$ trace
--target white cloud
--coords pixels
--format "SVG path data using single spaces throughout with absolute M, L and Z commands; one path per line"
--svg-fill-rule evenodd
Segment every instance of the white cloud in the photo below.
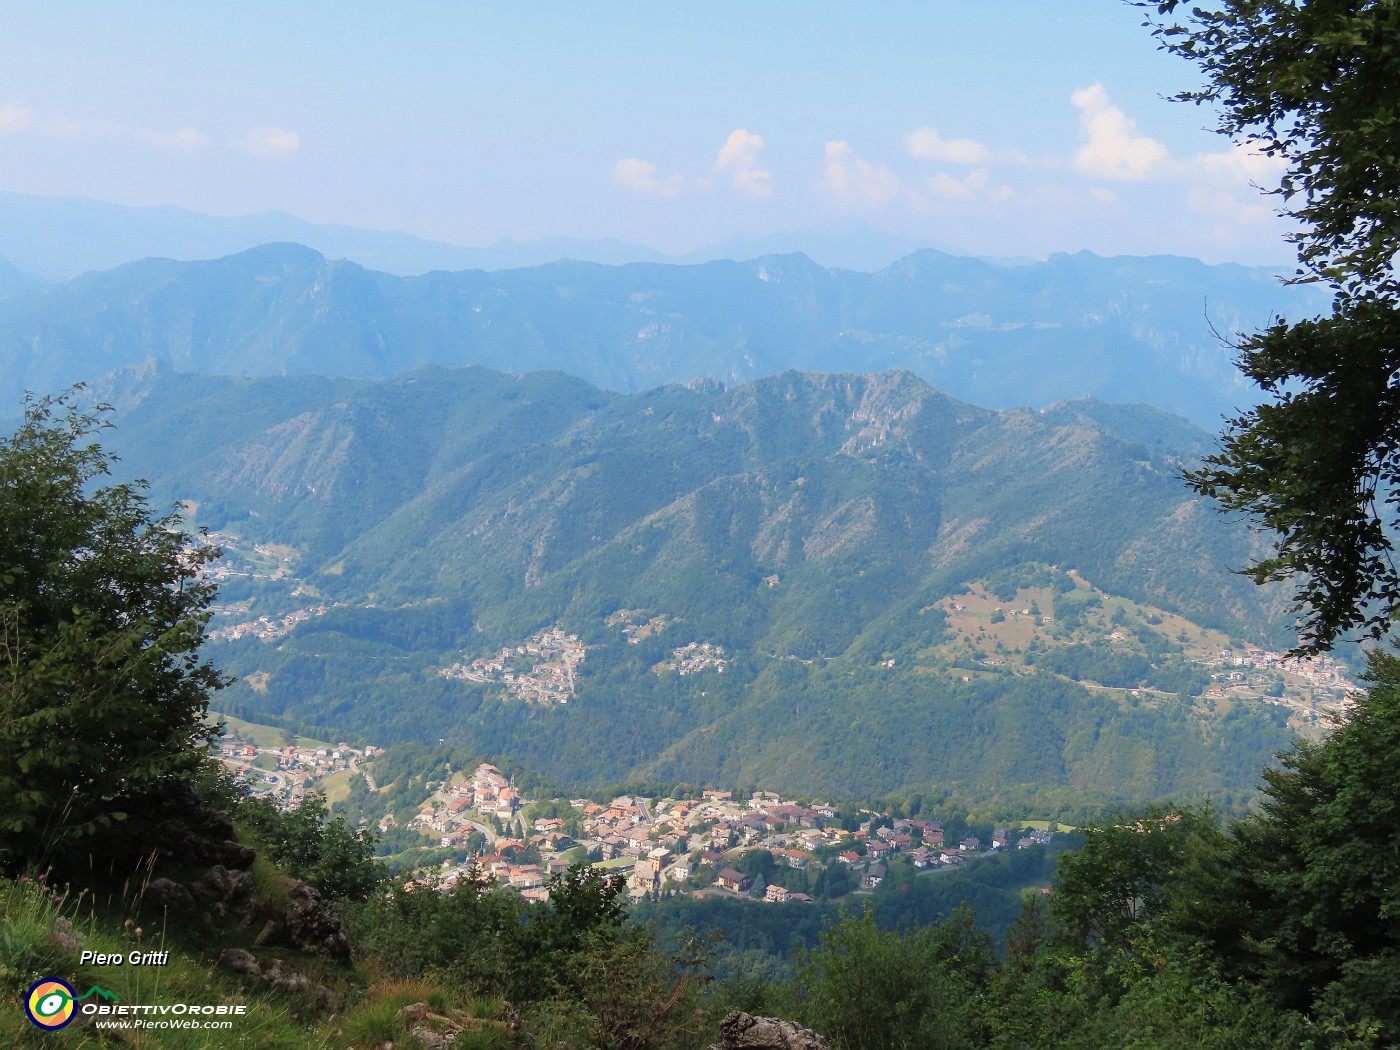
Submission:
M 1207 228 L 1212 241 L 1219 245 L 1232 247 L 1239 244 L 1254 241 L 1262 230 L 1267 230 L 1277 219 L 1273 211 L 1257 193 L 1251 198 L 1240 192 L 1196 184 L 1187 191 L 1187 206 L 1189 211 L 1203 220 L 1192 224 L 1197 229 Z
M 771 177 L 771 172 L 759 169 L 745 169 L 734 174 L 733 185 L 738 192 L 753 199 L 766 199 L 772 195 L 772 187 L 767 180 Z
M 1272 189 L 1278 182 L 1286 167 L 1286 163 L 1281 157 L 1265 154 L 1253 143 L 1235 143 L 1228 151 L 1197 155 L 1192 163 L 1206 176 L 1222 181 L 1250 184 Z
M 905 150 L 914 158 L 942 163 L 970 165 L 983 164 L 990 160 L 990 152 L 986 146 L 974 140 L 966 138 L 943 139 L 935 129 L 925 126 L 908 133 L 904 138 Z
M 666 197 L 675 197 L 681 190 L 685 181 L 678 174 L 665 180 L 658 180 L 656 166 L 650 162 L 636 158 L 624 158 L 617 161 L 613 170 L 613 180 L 617 185 L 636 191 Z
M 757 199 L 768 198 L 773 192 L 769 183 L 771 172 L 758 167 L 758 155 L 765 145 L 764 140 L 761 136 L 740 128 L 732 131 L 719 151 L 714 164 L 714 170 L 721 173 L 732 172 L 732 184 L 737 191 L 746 196 Z
M 131 140 L 164 150 L 185 151 L 201 148 L 207 144 L 206 136 L 194 128 L 186 127 L 165 131 L 131 126 L 125 122 L 109 120 L 80 121 L 64 115 L 41 116 L 37 121 L 31 109 L 12 102 L 0 105 L 0 132 L 30 132 L 48 138 L 86 140 Z M 275 129 L 255 133 L 266 137 L 256 145 L 273 150 L 289 148 L 286 139 L 278 140 L 277 136 L 290 136 L 290 149 L 296 149 L 296 135 Z M 244 148 L 253 148 L 245 139 Z
M 1122 181 L 1134 181 L 1169 174 L 1173 166 L 1166 147 L 1155 139 L 1137 134 L 1135 123 L 1113 104 L 1101 84 L 1095 84 L 1071 94 L 1071 102 L 1080 112 L 1080 127 L 1087 140 L 1075 153 L 1074 162 L 1077 171 L 1091 177 Z
M 928 190 L 936 196 L 946 200 L 958 200 L 965 201 L 980 200 L 991 203 L 997 203 L 1015 196 L 1014 190 L 1008 185 L 992 185 L 990 171 L 984 167 L 974 169 L 961 179 L 956 178 L 943 172 L 936 173 L 925 181 Z
M 850 143 L 840 140 L 826 142 L 823 177 L 816 188 L 838 206 L 850 208 L 871 208 L 885 204 L 899 192 L 900 178 L 887 167 L 874 165 L 855 157 Z
M 752 168 L 756 165 L 758 153 L 762 150 L 765 144 L 762 137 L 741 128 L 731 132 L 719 151 L 714 165 L 715 171 L 739 170 Z
M 297 132 L 275 127 L 254 129 L 236 143 L 238 147 L 261 159 L 269 159 L 288 156 L 297 152 L 300 146 L 300 138 Z
M 119 135 L 125 132 L 125 126 L 110 123 L 95 127 L 88 127 L 77 121 L 64 116 L 60 116 L 45 122 L 41 130 L 43 134 L 61 138 L 74 138 L 84 136 Z
M 0 105 L 0 132 L 9 131 L 21 131 L 30 127 L 32 123 L 32 110 L 12 102 Z
M 771 172 L 759 166 L 759 156 L 765 145 L 763 137 L 739 127 L 729 134 L 718 150 L 710 173 L 696 176 L 672 175 L 662 179 L 656 165 L 649 161 L 634 157 L 621 158 L 613 165 L 612 180 L 617 185 L 636 192 L 667 198 L 675 197 L 684 192 L 698 192 L 713 188 L 717 177 L 725 177 L 737 193 L 753 199 L 764 199 L 772 195 Z
M 205 136 L 189 127 L 167 132 L 144 130 L 133 131 L 134 137 L 143 142 L 163 149 L 178 150 L 188 150 L 200 148 L 207 142 Z
M 1210 233 L 1216 242 L 1229 244 L 1251 236 L 1253 231 L 1276 220 L 1275 208 L 1259 190 L 1275 188 L 1287 164 L 1280 158 L 1263 153 L 1256 145 L 1238 142 L 1225 151 L 1197 155 L 1183 168 L 1191 183 L 1187 191 L 1186 201 L 1189 212 L 1215 221 Z
M 1243 243 L 1276 218 L 1273 209 L 1257 188 L 1275 188 L 1286 166 L 1282 159 L 1267 155 L 1252 143 L 1239 143 L 1217 152 L 1203 153 L 1181 160 L 1172 157 L 1164 144 L 1137 131 L 1135 123 L 1111 102 L 1101 83 L 1074 92 L 1070 99 L 1079 112 L 1083 142 L 1073 157 L 1075 171 L 1095 179 L 1118 181 L 1167 180 L 1179 186 L 1182 197 L 1177 198 L 1189 213 L 1210 221 L 1211 238 L 1219 244 Z M 1119 195 L 1101 185 L 1088 188 L 1094 199 L 1113 208 L 1120 205 Z
M 1219 239 L 1221 229 L 1264 223 L 1274 218 L 1274 212 L 1260 196 L 1247 197 L 1237 192 L 1204 186 L 1193 186 L 1187 192 L 1187 204 L 1192 213 L 1216 219 L 1218 223 L 1216 233 Z

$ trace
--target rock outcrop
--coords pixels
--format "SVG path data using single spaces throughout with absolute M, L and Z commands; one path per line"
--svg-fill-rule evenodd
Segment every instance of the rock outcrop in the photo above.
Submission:
M 709 1050 L 829 1050 L 829 1045 L 824 1037 L 790 1022 L 776 1018 L 754 1016 L 740 1011 L 731 1011 L 722 1021 L 720 1027 L 722 1042 L 711 1046 Z
M 290 901 L 282 905 L 263 900 L 247 920 L 252 925 L 260 927 L 254 944 L 283 943 L 302 951 L 317 953 L 336 960 L 348 960 L 351 953 L 350 943 L 342 924 L 324 905 L 319 892 L 305 883 L 295 882 L 290 889 Z
M 332 993 L 324 985 L 311 985 L 304 974 L 284 967 L 282 961 L 274 960 L 265 968 L 253 954 L 243 949 L 229 948 L 222 953 L 219 960 L 219 966 L 239 975 L 262 981 L 275 991 L 285 994 L 311 992 L 321 1006 L 328 1006 L 332 1000 Z

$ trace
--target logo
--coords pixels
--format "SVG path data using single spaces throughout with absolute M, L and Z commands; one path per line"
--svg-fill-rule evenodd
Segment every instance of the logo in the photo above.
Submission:
M 59 978 L 43 978 L 30 987 L 25 1000 L 25 1008 L 28 1018 L 34 1025 L 47 1030 L 55 1030 L 65 1027 L 74 1019 L 76 1002 L 96 994 L 102 999 L 119 1000 L 118 996 L 109 990 L 94 986 L 81 996 L 77 996 L 72 986 Z
M 77 994 L 67 982 L 54 978 L 44 978 L 32 985 L 25 1000 L 26 1012 L 31 1022 L 38 1027 L 51 1030 L 63 1028 L 72 1021 L 75 1013 L 74 1002 Z

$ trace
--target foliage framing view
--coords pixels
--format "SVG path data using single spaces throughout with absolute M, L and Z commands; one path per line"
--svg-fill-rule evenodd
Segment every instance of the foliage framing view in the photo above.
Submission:
M 0 658 L 4 662 L 0 699 L 0 858 L 37 838 L 54 843 L 84 835 L 122 815 L 123 803 L 151 788 L 162 778 L 190 770 L 204 744 L 217 734 L 205 721 L 209 694 L 224 684 L 218 672 L 198 655 L 213 586 L 199 580 L 200 568 L 219 553 L 181 532 L 179 516 L 154 516 L 139 485 L 97 485 L 110 470 L 110 457 L 93 439 L 104 424 L 64 398 L 29 401 L 23 426 L 0 446 Z
M 1323 649 L 1354 628 L 1380 637 L 1400 611 L 1400 585 L 1390 537 L 1400 467 L 1400 290 L 1393 267 L 1400 239 L 1400 7 L 1388 0 L 1359 3 L 1240 0 L 1213 10 L 1194 8 L 1188 21 L 1173 21 L 1179 2 L 1158 3 L 1154 30 L 1163 47 L 1199 64 L 1207 85 L 1180 98 L 1219 107 L 1219 131 L 1288 165 L 1277 192 L 1287 214 L 1298 220 L 1299 281 L 1325 283 L 1335 293 L 1332 316 L 1291 325 L 1280 322 L 1240 344 L 1240 368 L 1274 399 L 1232 420 L 1220 452 L 1190 477 L 1193 485 L 1231 510 L 1245 511 L 1278 536 L 1278 551 L 1247 570 L 1257 581 L 1302 579 L 1296 597 L 1308 633 L 1305 648 Z

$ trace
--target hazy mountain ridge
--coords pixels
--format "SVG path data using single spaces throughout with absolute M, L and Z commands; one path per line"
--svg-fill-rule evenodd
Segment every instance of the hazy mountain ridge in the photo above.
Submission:
M 5 296 L 31 288 L 41 283 L 40 279 L 32 276 L 22 271 L 5 258 L 0 255 L 0 297 Z
M 240 499 L 290 523 L 312 515 L 333 519 L 352 537 L 349 548 L 380 542 L 375 530 L 404 535 L 410 552 L 439 543 L 442 557 L 470 540 L 473 555 L 553 572 L 621 537 L 623 529 L 675 519 L 693 530 L 701 508 L 740 490 L 755 500 L 759 536 L 771 534 L 781 521 L 801 521 L 802 532 L 779 546 L 785 559 L 829 546 L 813 536 L 836 528 L 834 516 L 877 489 L 894 504 L 911 498 L 922 513 L 917 531 L 931 537 L 969 532 L 1034 551 L 1082 511 L 1075 499 L 1125 506 L 1148 498 L 1163 517 L 1157 543 L 1180 531 L 1226 539 L 1232 533 L 1191 509 L 1196 503 L 1177 482 L 1177 462 L 1088 421 L 1020 410 L 998 413 L 957 402 L 905 372 L 863 376 L 786 373 L 723 392 L 671 387 L 631 396 L 609 394 L 567 377 L 543 374 L 512 378 L 478 368 L 459 372 L 431 370 L 376 384 L 307 379 L 297 385 L 320 400 L 251 433 L 236 412 L 230 425 L 246 433 L 231 444 L 186 434 L 185 441 L 207 450 L 180 471 L 231 512 Z M 178 385 L 219 389 L 219 403 L 279 385 L 170 379 Z M 1246 583 L 1224 573 L 1204 615 L 1227 598 L 1254 595 Z M 1113 486 L 1131 483 L 1122 496 L 1096 483 L 1107 466 Z M 918 554 L 942 557 L 927 545 Z
M 1114 607 L 1150 644 L 1138 664 L 1168 667 L 1183 644 L 1150 621 L 1183 613 L 1175 630 L 1200 651 L 1238 637 L 1262 639 L 1280 610 L 1225 568 L 1244 559 L 1251 539 L 1199 506 L 1179 487 L 1177 457 L 1142 440 L 1172 435 L 1185 425 L 1152 410 L 1085 404 L 998 413 L 956 401 L 906 373 L 831 376 L 788 372 L 726 391 L 708 383 L 620 396 L 557 373 L 513 376 L 474 368 L 430 369 L 380 382 L 323 378 L 229 379 L 162 373 L 119 376 L 98 393 L 119 405 L 112 443 L 131 470 L 154 479 L 160 495 L 195 500 L 198 520 L 248 544 L 277 542 L 298 553 L 283 583 L 229 580 L 225 623 L 319 604 L 320 611 L 270 638 L 221 644 L 220 659 L 249 679 L 226 697 L 237 713 L 369 732 L 380 740 L 446 737 L 487 753 L 510 754 L 563 783 L 615 782 L 631 775 L 709 780 L 756 778 L 792 790 L 815 790 L 818 775 L 872 793 L 932 780 L 969 790 L 1076 791 L 1123 798 L 1184 790 L 1246 791 L 1266 754 L 1288 738 L 1279 713 L 1256 705 L 1228 712 L 1091 691 L 1031 662 L 992 666 L 990 640 L 968 647 L 951 636 L 942 603 L 978 579 L 1060 580 L 1070 564 L 1102 590 L 1103 624 Z M 590 645 L 573 702 L 551 708 L 509 699 L 491 686 L 441 677 L 442 667 L 482 657 L 557 624 Z M 731 663 L 723 674 L 660 675 L 653 669 L 688 642 L 723 646 Z M 616 624 L 620 609 L 672 625 L 631 645 Z M 1101 627 L 1079 627 L 1053 645 L 1084 642 L 1111 663 Z M 1093 416 L 1136 419 L 1125 439 Z M 1240 746 L 1220 752 L 1224 732 Z
M 609 238 L 546 237 L 523 240 L 504 238 L 486 246 L 471 247 L 397 232 L 312 222 L 279 211 L 239 216 L 218 216 L 171 206 L 133 207 L 84 198 L 0 193 L 0 255 L 9 255 L 23 269 L 53 281 L 156 256 L 187 261 L 216 258 L 277 241 L 305 244 L 332 258 L 399 275 L 416 275 L 436 270 L 503 269 L 541 265 L 565 259 L 615 265 L 637 262 L 694 263 L 801 251 L 829 266 L 866 271 L 878 270 L 913 251 L 928 247 L 959 254 L 969 254 L 947 244 L 915 239 L 855 223 L 830 223 L 801 230 L 763 235 L 737 233 L 705 247 L 671 255 L 640 244 Z
M 1318 307 L 1316 291 L 1281 288 L 1267 271 L 1167 258 L 1106 260 L 1082 253 L 1024 266 L 1000 266 L 925 250 L 875 274 L 825 269 L 801 255 L 693 265 L 558 263 L 520 270 L 442 272 L 404 279 L 327 259 L 300 245 L 270 245 L 226 258 L 194 263 L 149 260 L 0 297 L 0 358 L 9 381 L 0 394 L 14 399 L 24 389 L 48 391 L 150 359 L 200 373 L 250 375 L 323 374 L 378 378 L 428 364 L 478 364 L 514 373 L 557 368 L 612 390 L 636 390 L 704 375 L 735 384 L 792 368 L 820 371 L 910 370 L 957 397 L 997 407 L 1040 406 L 1089 394 L 1106 400 L 1150 403 L 1210 427 L 1251 394 L 1231 365 L 1232 350 L 1215 334 L 1254 329 L 1287 305 L 1295 315 Z
M 397 232 L 312 222 L 280 211 L 238 216 L 218 216 L 171 206 L 135 207 L 82 198 L 0 193 L 0 254 L 8 254 L 20 268 L 49 279 L 66 279 L 88 271 L 105 270 L 152 256 L 188 261 L 216 258 L 275 242 L 293 242 L 312 246 L 329 257 L 396 274 L 418 274 L 441 269 L 493 269 L 541 264 L 563 258 L 577 258 L 611 264 L 645 260 L 664 261 L 667 256 L 644 246 L 609 238 L 589 239 L 554 237 L 530 241 L 501 240 L 487 247 L 468 247 Z

